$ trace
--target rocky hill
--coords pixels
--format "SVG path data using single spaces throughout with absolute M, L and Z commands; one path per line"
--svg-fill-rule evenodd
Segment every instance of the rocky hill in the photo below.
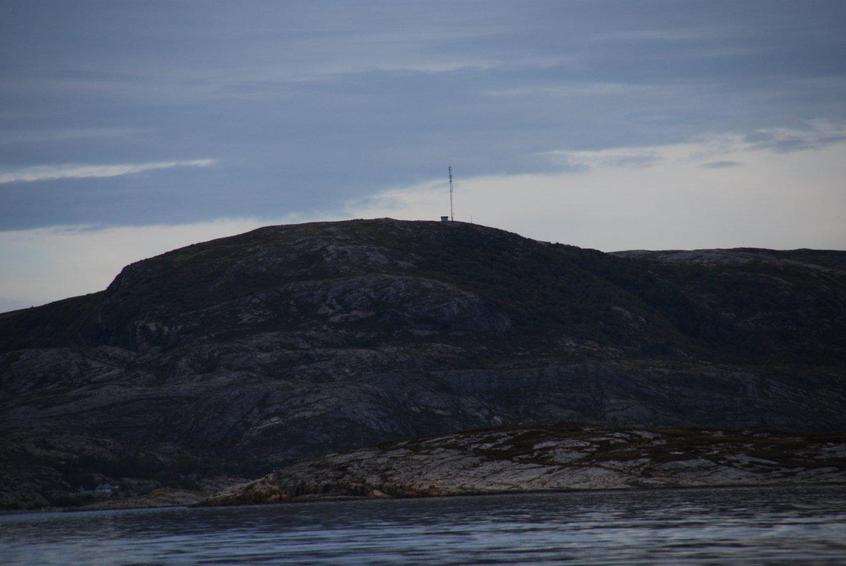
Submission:
M 5 447 L 0 458 L 0 505 L 28 507 L 77 503 L 77 492 L 108 483 L 129 496 L 157 486 L 196 487 L 215 476 L 255 477 L 304 458 L 389 441 L 499 425 L 569 421 L 636 425 L 759 428 L 813 432 L 846 431 L 846 252 L 818 251 L 724 250 L 604 253 L 526 239 L 512 233 L 464 223 L 404 222 L 387 219 L 265 227 L 245 234 L 189 246 L 126 267 L 105 291 L 0 315 L 0 429 Z
M 415 497 L 485 494 L 521 491 L 539 491 L 759 485 L 846 484 L 846 434 L 806 436 L 758 432 L 731 432 L 683 429 L 619 429 L 568 425 L 553 427 L 510 427 L 466 432 L 367 448 L 296 463 L 258 480 L 229 489 L 203 502 L 207 505 L 232 505 L 274 503 L 345 497 Z

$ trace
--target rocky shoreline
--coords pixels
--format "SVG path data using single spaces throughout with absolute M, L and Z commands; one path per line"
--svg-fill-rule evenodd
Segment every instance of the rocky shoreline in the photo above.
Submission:
M 134 485 L 130 482 L 123 482 L 113 485 L 111 490 L 98 490 L 80 491 L 63 495 L 60 504 L 32 505 L 17 507 L 0 507 L 0 514 L 10 514 L 40 512 L 74 512 L 139 509 L 192 506 L 202 504 L 223 490 L 246 484 L 248 480 L 244 478 L 222 477 L 198 482 L 190 488 Z M 21 498 L 32 497 L 30 494 L 21 492 Z
M 375 498 L 443 496 L 548 491 L 837 484 L 846 482 L 846 434 L 796 435 L 765 432 L 680 429 L 631 429 L 568 425 L 551 427 L 511 427 L 468 432 L 390 444 L 322 457 L 288 466 L 258 480 L 228 489 L 202 503 L 206 505 L 237 505 L 290 502 L 353 497 Z

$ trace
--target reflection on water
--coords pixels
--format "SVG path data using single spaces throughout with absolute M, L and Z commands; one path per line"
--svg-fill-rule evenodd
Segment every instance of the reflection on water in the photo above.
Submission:
M 817 562 L 846 560 L 846 487 L 823 488 L 678 490 L 539 494 L 406 500 L 330 502 L 252 507 L 199 509 L 183 508 L 75 513 L 43 513 L 0 516 L 0 563 L 197 563 L 266 562 L 286 564 L 475 563 L 512 563 L 540 561 L 592 563 L 648 562 Z

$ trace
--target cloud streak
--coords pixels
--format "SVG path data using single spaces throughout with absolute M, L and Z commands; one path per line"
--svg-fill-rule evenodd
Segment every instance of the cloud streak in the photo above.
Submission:
M 154 162 L 132 164 L 128 163 L 101 165 L 77 164 L 44 165 L 13 169 L 0 170 L 0 184 L 20 183 L 66 179 L 115 177 L 151 171 L 183 167 L 207 167 L 215 164 L 215 159 L 199 159 L 193 160 Z

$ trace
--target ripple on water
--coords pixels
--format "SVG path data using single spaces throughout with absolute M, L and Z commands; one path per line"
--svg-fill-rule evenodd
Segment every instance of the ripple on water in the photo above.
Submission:
M 66 513 L 13 514 L 0 516 L 0 562 L 52 564 L 83 563 L 182 563 L 377 564 L 405 562 L 435 564 L 480 563 L 523 563 L 541 561 L 592 563 L 648 562 L 670 564 L 704 562 L 817 562 L 845 560 L 846 546 L 846 491 L 843 487 L 782 489 L 766 488 L 556 493 L 402 500 L 352 501 L 232 508 L 182 508 Z

